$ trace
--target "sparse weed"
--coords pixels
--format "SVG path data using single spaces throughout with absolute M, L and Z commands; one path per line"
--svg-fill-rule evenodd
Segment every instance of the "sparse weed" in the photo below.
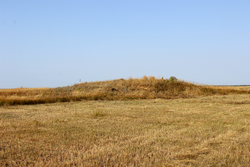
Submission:
M 177 78 L 173 76 L 171 76 L 169 80 L 171 82 L 177 82 Z
M 91 113 L 91 117 L 95 118 L 102 117 L 106 116 L 107 114 L 100 111 L 95 111 L 92 115 Z

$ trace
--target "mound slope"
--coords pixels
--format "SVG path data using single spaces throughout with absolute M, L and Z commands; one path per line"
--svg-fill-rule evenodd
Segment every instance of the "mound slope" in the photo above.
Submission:
M 0 105 L 15 105 L 38 104 L 45 103 L 64 102 L 86 100 L 118 100 L 141 99 L 153 99 L 158 98 L 167 99 L 186 98 L 190 98 L 200 96 L 218 95 L 250 93 L 250 91 L 220 88 L 205 86 L 198 85 L 183 81 L 174 80 L 170 79 L 155 79 L 155 77 L 144 77 L 140 79 L 121 79 L 105 81 L 93 82 L 88 82 L 76 84 L 72 86 L 60 87 L 56 88 L 38 89 L 30 89 L 22 88 L 16 89 L 0 90 Z

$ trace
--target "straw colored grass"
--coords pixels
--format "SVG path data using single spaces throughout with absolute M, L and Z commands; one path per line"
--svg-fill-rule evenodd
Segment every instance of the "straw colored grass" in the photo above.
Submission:
M 209 86 L 210 88 L 217 89 L 231 89 L 241 91 L 250 91 L 250 86 Z
M 154 99 L 159 98 L 166 99 L 189 98 L 197 97 L 202 96 L 219 95 L 236 94 L 250 94 L 250 89 L 236 89 L 233 87 L 227 87 L 205 86 L 197 85 L 183 81 L 176 80 L 172 78 L 168 79 L 157 79 L 153 76 L 149 77 L 145 76 L 140 79 L 133 79 L 131 78 L 126 80 L 122 79 L 113 80 L 109 81 L 91 82 L 82 83 L 71 86 L 62 87 L 54 88 L 40 88 L 32 89 L 24 88 L 4 90 L 0 90 L 0 106 L 20 105 L 37 104 L 63 102 L 77 101 L 84 100 L 118 100 L 141 99 Z
M 0 107 L 0 166 L 250 166 L 250 95 L 246 94 L 242 95 L 220 95 L 183 99 L 153 99 L 122 101 L 81 101 L 77 102 L 31 105 L 5 106 Z

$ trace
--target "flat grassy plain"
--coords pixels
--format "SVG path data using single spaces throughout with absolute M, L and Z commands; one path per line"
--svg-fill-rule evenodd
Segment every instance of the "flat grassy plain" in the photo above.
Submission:
M 231 89 L 241 91 L 250 91 L 250 86 L 206 86 L 208 87 L 216 89 Z
M 202 96 L 194 98 L 180 99 L 154 99 L 132 100 L 112 100 L 80 101 L 64 103 L 60 102 L 34 105 L 16 105 L 12 106 L 4 105 L 0 107 L 0 166 L 250 166 L 250 94 L 230 94 L 224 95 Z

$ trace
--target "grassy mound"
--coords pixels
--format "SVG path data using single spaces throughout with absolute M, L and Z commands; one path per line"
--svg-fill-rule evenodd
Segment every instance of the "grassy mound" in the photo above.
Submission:
M 28 89 L 22 88 L 16 89 L 0 90 L 0 105 L 17 105 L 38 104 L 45 103 L 64 102 L 86 100 L 117 100 L 140 99 L 151 99 L 160 98 L 165 99 L 188 98 L 200 96 L 218 95 L 235 94 L 250 93 L 250 91 L 244 90 L 238 90 L 227 88 L 229 89 L 197 85 L 183 81 L 181 81 L 170 79 L 157 79 L 154 77 L 144 77 L 140 79 L 120 79 L 107 81 L 93 82 L 89 82 L 77 84 L 70 86 L 54 88 L 46 88 Z

